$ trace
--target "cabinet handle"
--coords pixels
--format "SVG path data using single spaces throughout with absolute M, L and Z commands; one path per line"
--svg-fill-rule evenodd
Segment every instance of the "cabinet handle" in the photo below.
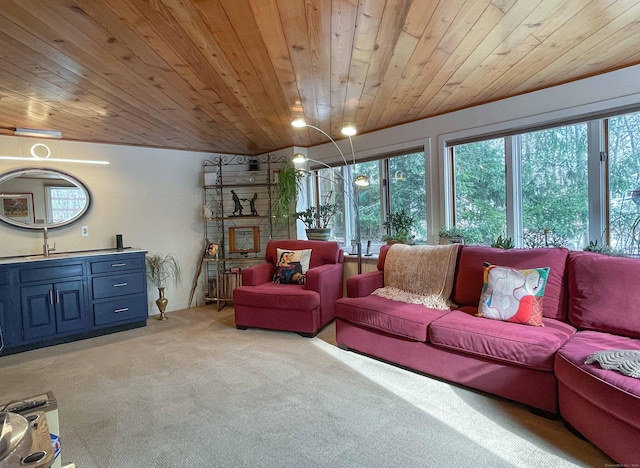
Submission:
M 118 313 L 125 312 L 129 310 L 129 308 L 118 308 L 120 309 L 116 309 L 115 308 L 114 313 Z
M 56 288 L 56 303 L 60 303 L 59 289 L 58 291 Z
M 54 291 L 50 290 L 48 291 L 50 304 L 54 305 L 53 298 L 53 292 Z
M 125 282 L 126 283 L 121 283 L 113 284 L 113 287 L 121 287 L 126 286 L 129 284 Z
M 116 263 L 118 264 L 113 264 L 110 266 L 115 267 L 119 267 L 126 266 L 126 263 Z

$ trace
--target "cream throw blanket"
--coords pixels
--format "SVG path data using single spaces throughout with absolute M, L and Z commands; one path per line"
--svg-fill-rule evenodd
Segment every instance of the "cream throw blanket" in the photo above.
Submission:
M 432 246 L 428 245 L 412 246 L 401 244 L 394 244 L 387 253 L 384 268 L 384 287 L 375 290 L 372 294 L 401 302 L 420 304 L 430 308 L 445 310 L 449 310 L 453 304 L 449 300 L 452 291 L 459 245 L 457 244 Z

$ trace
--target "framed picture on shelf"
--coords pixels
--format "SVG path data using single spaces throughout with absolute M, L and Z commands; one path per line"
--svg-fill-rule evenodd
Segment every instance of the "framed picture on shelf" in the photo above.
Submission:
M 32 193 L 2 193 L 0 196 L 0 214 L 13 220 L 26 222 L 27 223 L 35 223 L 34 210 L 34 197 Z
M 246 227 L 229 227 L 229 253 L 256 253 L 260 251 L 260 231 L 258 226 L 250 226 Z

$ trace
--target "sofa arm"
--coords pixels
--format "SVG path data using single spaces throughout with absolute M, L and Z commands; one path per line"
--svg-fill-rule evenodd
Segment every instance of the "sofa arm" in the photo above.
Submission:
M 274 272 L 274 267 L 269 263 L 263 263 L 251 266 L 242 269 L 242 286 L 257 286 L 272 281 Z
M 320 293 L 322 288 L 330 285 L 334 286 L 342 283 L 343 269 L 343 264 L 339 263 L 334 264 L 325 264 L 308 270 L 305 275 L 306 277 L 306 289 L 315 291 Z
M 369 295 L 375 290 L 384 286 L 384 271 L 373 271 L 371 272 L 364 273 L 347 278 L 347 297 L 364 297 Z

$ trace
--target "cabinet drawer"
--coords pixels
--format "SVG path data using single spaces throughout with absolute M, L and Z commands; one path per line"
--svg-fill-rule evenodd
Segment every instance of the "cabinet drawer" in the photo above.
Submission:
M 84 268 L 83 264 L 79 263 L 77 264 L 73 264 L 58 266 L 34 268 L 29 268 L 21 269 L 19 273 L 20 282 L 52 281 L 72 277 L 78 277 L 82 276 L 84 272 Z
M 148 316 L 146 300 L 143 294 L 140 296 L 135 296 L 119 298 L 106 302 L 94 304 L 93 308 L 94 312 L 95 325 L 102 325 L 139 318 L 144 320 Z
M 142 269 L 144 265 L 144 257 L 124 257 L 121 260 L 120 258 L 107 261 L 91 262 L 91 273 L 96 274 L 131 270 L 136 269 Z
M 144 292 L 146 284 L 144 274 L 138 272 L 134 273 L 92 278 L 92 284 L 93 298 L 97 299 L 120 296 Z

